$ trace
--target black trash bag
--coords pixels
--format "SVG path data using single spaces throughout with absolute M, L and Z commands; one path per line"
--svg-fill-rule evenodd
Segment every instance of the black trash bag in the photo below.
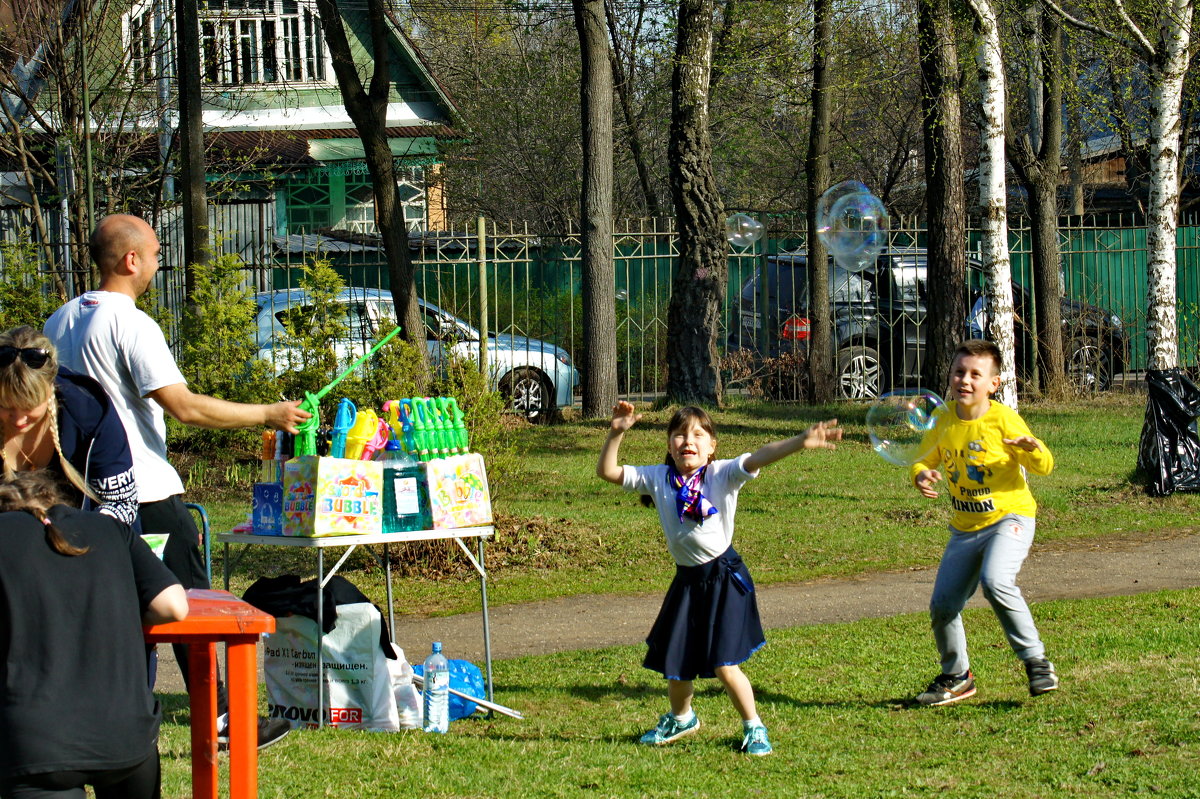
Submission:
M 1197 417 L 1200 413 L 1200 390 L 1179 368 L 1165 370 L 1151 370 L 1147 373 L 1148 397 L 1145 420 L 1140 440 L 1138 466 L 1148 477 L 1148 492 L 1153 496 L 1166 496 L 1176 491 L 1200 491 L 1200 438 L 1197 431 Z

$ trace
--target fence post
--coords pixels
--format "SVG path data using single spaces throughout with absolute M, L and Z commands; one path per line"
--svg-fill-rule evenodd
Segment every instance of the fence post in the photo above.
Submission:
M 486 377 L 488 373 L 487 366 L 488 332 L 488 290 L 487 286 L 486 219 L 482 215 L 477 218 L 477 251 L 479 275 L 480 321 L 479 364 L 480 372 Z

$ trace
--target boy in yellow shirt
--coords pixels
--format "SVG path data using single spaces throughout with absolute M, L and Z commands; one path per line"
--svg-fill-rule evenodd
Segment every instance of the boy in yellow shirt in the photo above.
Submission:
M 1031 697 L 1057 689 L 1059 682 L 1053 666 L 1044 656 L 1044 648 L 1028 607 L 1015 581 L 1034 539 L 1036 504 L 1026 484 L 1026 471 L 1045 476 L 1053 469 L 1053 456 L 1015 411 L 990 399 L 1000 384 L 1001 353 L 992 342 L 975 339 L 959 344 L 950 373 L 951 400 L 935 426 L 937 445 L 929 455 L 912 466 L 909 473 L 917 490 L 925 497 L 937 498 L 935 484 L 946 478 L 953 509 L 949 540 L 939 566 L 930 603 L 931 624 L 941 659 L 941 673 L 915 701 L 922 705 L 944 705 L 970 697 L 977 691 L 969 665 L 961 611 L 979 585 L 997 616 L 1013 651 L 1025 664 Z

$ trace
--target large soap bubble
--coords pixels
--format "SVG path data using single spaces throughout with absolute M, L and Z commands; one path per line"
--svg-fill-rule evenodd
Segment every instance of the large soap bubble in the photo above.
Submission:
M 818 199 L 816 219 L 817 231 L 823 242 L 833 220 L 832 211 L 835 204 L 844 197 L 853 194 L 871 194 L 870 189 L 863 183 L 853 180 L 847 180 L 834 185 L 821 194 Z
M 764 228 L 763 224 L 746 213 L 738 213 L 729 217 L 725 223 L 726 237 L 730 244 L 738 248 L 745 248 L 750 246 L 760 239 L 763 234 Z
M 945 404 L 939 396 L 932 392 L 918 390 L 889 392 L 879 397 L 868 409 L 866 421 L 869 438 L 875 451 L 886 460 L 899 466 L 909 466 L 924 458 L 933 450 L 936 444 L 934 429 L 938 418 L 945 410 Z
M 817 212 L 818 224 L 817 233 L 836 262 L 843 268 L 850 271 L 861 271 L 873 265 L 877 257 L 887 244 L 890 221 L 885 205 L 862 184 L 855 181 L 844 181 L 826 191 L 819 200 Z

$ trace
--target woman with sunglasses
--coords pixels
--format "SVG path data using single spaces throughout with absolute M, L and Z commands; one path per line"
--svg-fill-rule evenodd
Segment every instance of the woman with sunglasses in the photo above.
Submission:
M 128 438 L 117 411 L 101 386 L 91 378 L 60 369 L 55 348 L 43 333 L 24 325 L 0 334 L 0 431 L 4 440 L 0 455 L 4 475 L 45 468 L 62 476 L 78 493 L 75 499 L 83 507 L 101 511 L 132 527 L 138 516 L 138 499 Z
M 185 590 L 137 534 L 108 516 L 66 507 L 61 482 L 55 474 L 45 470 L 12 474 L 0 481 L 0 610 L 0 714 L 0 799 L 84 798 L 84 785 L 92 785 L 96 799 L 157 799 L 161 794 L 157 745 L 160 711 L 148 684 L 142 625 L 182 620 L 189 612 Z

